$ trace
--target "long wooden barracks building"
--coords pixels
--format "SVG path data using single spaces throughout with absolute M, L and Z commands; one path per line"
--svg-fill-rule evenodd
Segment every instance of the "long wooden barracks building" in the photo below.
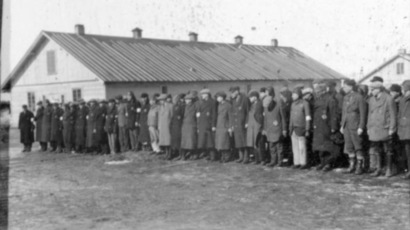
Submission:
M 27 104 L 34 112 L 36 102 L 45 98 L 65 102 L 69 101 L 110 98 L 132 91 L 138 95 L 143 92 L 150 93 L 170 93 L 175 94 L 208 87 L 212 93 L 219 91 L 228 91 L 230 86 L 240 86 L 243 92 L 272 85 L 277 89 L 284 86 L 302 83 L 307 84 L 316 79 L 342 79 L 344 76 L 301 52 L 293 48 L 278 46 L 278 41 L 274 38 L 269 46 L 243 44 L 243 38 L 238 35 L 232 44 L 200 42 L 196 33 L 189 33 L 189 41 L 182 41 L 142 38 L 142 30 L 138 28 L 132 30 L 132 37 L 118 37 L 86 34 L 84 25 L 75 25 L 75 33 L 63 33 L 42 31 L 33 44 L 2 85 L 2 90 L 11 91 L 11 100 L 12 126 L 17 125 L 18 115 L 22 105 Z

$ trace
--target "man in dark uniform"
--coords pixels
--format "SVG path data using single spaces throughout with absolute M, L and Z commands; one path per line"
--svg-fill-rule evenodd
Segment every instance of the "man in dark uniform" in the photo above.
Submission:
M 20 113 L 18 127 L 20 130 L 20 141 L 24 146 L 24 148 L 22 152 L 31 152 L 32 144 L 34 141 L 34 125 L 31 120 L 34 120 L 34 116 L 32 112 L 27 109 L 27 105 L 23 105 L 23 111 Z
M 249 108 L 249 99 L 245 95 L 240 93 L 240 88 L 236 86 L 237 87 L 231 87 L 229 90 L 231 94 L 232 107 L 231 108 L 229 122 L 231 127 L 229 131 L 233 134 L 234 140 L 234 148 L 238 150 L 239 156 L 238 163 L 242 163 L 244 159 L 246 148 L 246 130 L 245 126 L 247 119 Z
M 42 146 L 42 151 L 46 151 L 47 149 L 47 143 L 50 142 L 51 128 L 51 123 L 52 113 L 53 109 L 52 106 L 48 100 L 45 100 L 44 110 L 42 118 L 41 127 L 41 129 L 40 142 L 44 143 Z
M 201 98 L 203 99 L 196 102 L 196 112 L 198 132 L 198 141 L 197 150 L 201 153 L 200 158 L 205 157 L 209 152 L 208 159 L 215 162 L 216 158 L 215 151 L 214 135 L 216 124 L 216 105 L 215 100 L 211 98 L 209 89 L 204 89 L 200 91 Z
M 171 127 L 171 150 L 173 155 L 178 155 L 178 157 L 174 159 L 179 161 L 182 157 L 181 149 L 182 127 L 182 123 L 184 115 L 185 107 L 185 94 L 179 94 L 175 99 L 175 104 L 174 102 L 173 110 L 170 127 Z
M 250 104 L 246 124 L 245 124 L 247 131 L 246 138 L 246 142 L 247 150 L 246 148 L 244 159 L 242 163 L 246 164 L 249 163 L 249 157 L 251 154 L 255 156 L 255 164 L 260 164 L 262 160 L 261 154 L 258 148 L 258 136 L 261 136 L 264 118 L 263 113 L 264 111 L 262 103 L 259 97 L 259 93 L 255 91 L 251 91 L 249 95 Z
M 330 171 L 332 167 L 339 155 L 340 151 L 338 146 L 332 142 L 331 136 L 338 130 L 338 125 L 337 102 L 328 90 L 328 85 L 324 82 L 319 82 L 315 86 L 315 91 L 316 95 L 313 113 L 313 151 L 317 151 L 319 153 L 320 163 L 316 170 Z
M 108 104 L 106 116 L 104 129 L 107 134 L 110 151 L 110 152 L 113 156 L 116 153 L 115 142 L 117 131 L 116 127 L 117 111 L 114 99 L 109 99 Z
M 362 142 L 362 135 L 366 124 L 365 120 L 366 116 L 366 107 L 364 99 L 361 95 L 353 90 L 356 86 L 356 82 L 353 80 L 345 80 L 343 88 L 346 95 L 344 98 L 342 113 L 341 131 L 344 135 L 345 144 L 344 145 L 344 153 L 348 155 L 349 159 L 349 167 L 343 172 L 348 173 L 353 173 L 355 169 L 358 175 L 363 173 L 364 163 L 364 156 Z
M 141 108 L 137 109 L 138 117 L 138 122 L 137 126 L 138 126 L 140 131 L 139 136 L 139 142 L 141 143 L 143 151 L 148 151 L 150 148 L 150 143 L 151 143 L 148 125 L 147 123 L 148 115 L 150 109 L 150 105 L 149 100 L 150 102 L 149 95 L 146 93 L 142 93 L 141 96 Z
M 63 138 L 62 129 L 63 129 L 62 120 L 63 111 L 60 107 L 58 101 L 53 104 L 52 116 L 51 121 L 51 135 L 50 133 L 51 148 L 50 152 L 61 153 L 62 151 L 63 142 Z
M 64 151 L 65 153 L 69 153 L 74 150 L 73 149 L 73 139 L 75 116 L 75 109 L 73 103 L 66 103 L 65 108 L 63 116 L 63 131 L 64 147 Z
M 88 109 L 85 105 L 85 101 L 81 99 L 78 103 L 78 109 L 76 110 L 75 121 L 75 138 L 76 152 L 79 153 L 84 153 L 85 149 L 86 129 L 87 122 L 86 117 L 88 113 Z
M 97 153 L 97 145 L 96 140 L 97 130 L 96 125 L 97 127 L 97 121 L 99 114 L 99 110 L 96 99 L 93 99 L 89 101 L 90 107 L 87 116 L 87 121 L 86 138 L 86 142 L 87 152 L 94 154 Z
M 102 154 L 108 154 L 107 135 L 104 129 L 105 119 L 106 121 L 107 107 L 107 101 L 102 99 L 99 103 L 98 108 L 98 113 L 96 121 L 96 128 L 95 141 L 96 149 L 97 153 Z
M 43 104 L 41 101 L 37 103 L 37 107 L 36 114 L 34 118 L 34 120 L 36 123 L 36 133 L 35 138 L 39 143 L 41 148 L 40 149 L 41 153 L 46 148 L 47 144 L 47 142 L 42 142 L 41 140 L 42 126 L 42 122 L 44 113 L 44 109 Z

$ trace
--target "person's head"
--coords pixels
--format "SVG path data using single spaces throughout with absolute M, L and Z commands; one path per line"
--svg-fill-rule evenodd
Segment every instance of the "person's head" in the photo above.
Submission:
M 310 87 L 304 87 L 302 90 L 302 95 L 303 99 L 307 100 L 308 101 L 312 99 L 313 97 L 313 89 Z
M 161 96 L 157 93 L 155 93 L 150 101 L 150 104 L 153 105 L 157 104 L 158 102 L 158 97 Z
M 187 96 L 183 93 L 182 93 L 178 95 L 178 101 L 181 103 L 185 102 L 185 96 Z
M 336 92 L 336 90 L 337 82 L 334 80 L 329 80 L 326 82 L 327 90 L 327 91 L 332 93 Z
M 208 100 L 210 96 L 210 90 L 206 88 L 204 89 L 203 89 L 200 91 L 201 99 L 206 100 Z
M 368 96 L 369 92 L 369 89 L 368 85 L 360 84 L 358 87 L 358 91 L 361 95 L 365 97 Z
M 353 91 L 356 85 L 356 84 L 355 80 L 351 79 L 349 79 L 345 81 L 343 85 L 343 89 L 344 93 L 348 94 L 349 93 Z
M 194 95 L 190 94 L 189 94 L 185 96 L 185 103 L 189 105 L 190 104 L 191 104 L 194 98 Z
M 149 95 L 146 93 L 142 93 L 140 99 L 141 97 L 141 102 L 144 104 L 148 104 L 149 100 Z
M 118 95 L 115 99 L 116 103 L 119 104 L 122 102 L 123 98 L 123 96 L 122 95 Z
M 287 102 L 292 100 L 292 93 L 289 89 L 288 87 L 282 87 L 280 90 L 280 94 L 279 94 L 282 101 Z
M 166 98 L 166 102 L 171 103 L 172 103 L 172 95 L 170 94 L 168 94 Z
M 91 107 L 92 107 L 96 106 L 97 102 L 97 101 L 93 99 L 89 101 L 90 108 Z
M 258 92 L 254 91 L 251 91 L 249 94 L 249 99 L 251 103 L 253 103 L 259 99 L 259 96 Z
M 410 80 L 406 80 L 402 83 L 402 87 L 403 93 L 405 96 L 410 95 Z
M 112 106 L 113 108 L 115 104 L 115 100 L 113 99 L 109 99 L 108 102 L 108 107 L 112 108 Z
M 376 76 L 370 81 L 370 85 L 371 93 L 373 96 L 377 96 L 382 92 L 383 86 L 383 79 L 381 77 L 377 76 Z
M 269 96 L 273 98 L 275 98 L 275 89 L 271 86 L 267 88 L 267 96 Z
M 394 98 L 396 98 L 402 95 L 402 87 L 400 85 L 396 84 L 392 84 L 389 89 L 390 91 L 390 95 Z
M 267 91 L 266 87 L 262 87 L 259 91 L 259 97 L 262 99 L 267 96 Z
M 23 111 L 27 111 L 28 109 L 27 105 L 23 105 L 22 107 Z
M 238 96 L 240 92 L 240 88 L 237 86 L 233 87 L 232 87 L 229 89 L 231 98 L 234 99 Z
M 224 101 L 225 101 L 226 97 L 227 96 L 225 92 L 221 91 L 217 93 L 216 96 L 217 101 L 220 103 Z
M 45 100 L 44 102 L 44 106 L 47 107 L 51 105 L 49 100 Z
M 157 99 L 159 103 L 159 104 L 163 105 L 165 102 L 167 98 L 167 94 L 161 94 L 161 96 L 160 94 L 158 98 L 157 96 Z
M 328 84 L 325 83 L 327 82 L 321 81 L 317 81 L 319 82 L 315 82 L 314 87 L 314 92 L 319 95 L 323 94 L 324 93 L 328 90 Z
M 37 109 L 39 109 L 43 107 L 43 103 L 40 101 L 35 105 L 37 105 Z
M 293 89 L 292 94 L 292 100 L 295 101 L 299 99 L 301 99 L 302 95 L 302 88 L 298 87 L 297 87 Z
M 136 102 L 136 98 L 133 92 L 131 91 L 129 91 L 127 95 L 127 96 L 128 101 Z

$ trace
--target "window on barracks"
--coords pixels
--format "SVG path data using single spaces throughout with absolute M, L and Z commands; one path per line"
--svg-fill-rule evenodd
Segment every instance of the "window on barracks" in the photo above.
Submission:
M 162 86 L 161 90 L 162 94 L 167 94 L 168 93 L 168 89 L 167 86 Z
M 403 74 L 404 74 L 404 63 L 397 63 L 397 74 L 400 74 L 398 75 Z
M 49 51 L 47 51 L 47 71 L 48 75 L 52 75 L 56 74 L 56 60 L 55 51 L 53 50 Z
M 27 105 L 29 110 L 31 111 L 35 111 L 35 96 L 34 92 L 28 92 L 28 98 Z
M 75 102 L 79 101 L 82 97 L 81 93 L 82 95 L 81 89 L 73 89 L 73 102 Z

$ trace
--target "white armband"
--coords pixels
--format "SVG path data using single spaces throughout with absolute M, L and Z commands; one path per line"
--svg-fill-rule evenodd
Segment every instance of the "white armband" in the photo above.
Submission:
M 308 121 L 312 120 L 311 116 L 306 116 L 306 121 Z

